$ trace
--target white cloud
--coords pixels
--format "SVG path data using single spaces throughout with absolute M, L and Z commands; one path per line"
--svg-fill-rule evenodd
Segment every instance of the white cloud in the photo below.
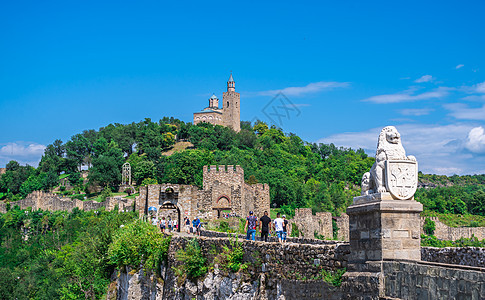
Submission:
M 465 124 L 454 124 L 442 126 L 437 125 L 415 124 L 404 124 L 396 127 L 402 136 L 402 142 L 407 154 L 416 156 L 419 164 L 419 169 L 425 173 L 442 174 L 448 175 L 459 174 L 472 174 L 483 173 L 485 169 L 485 160 L 465 150 L 468 133 L 476 126 Z M 362 148 L 370 155 L 374 156 L 376 149 L 378 136 L 382 128 L 389 124 L 383 124 L 382 127 L 374 128 L 361 132 L 351 132 L 332 135 L 321 139 L 316 142 L 325 143 L 333 143 L 338 146 L 350 147 L 354 149 Z
M 461 68 L 464 67 L 464 64 L 459 64 L 454 68 L 459 69 Z
M 298 104 L 299 103 L 295 104 L 286 104 L 282 106 L 287 107 L 293 108 L 294 107 L 307 107 L 312 105 L 310 104 L 302 103 Z
M 470 130 L 466 143 L 466 148 L 472 152 L 477 153 L 485 153 L 485 132 L 484 128 L 480 126 L 481 127 L 476 127 Z
M 483 83 L 480 83 L 474 86 L 474 91 L 478 93 L 485 93 L 485 82 L 481 82 Z
M 485 104 L 481 107 L 475 108 L 471 108 L 468 106 L 464 104 L 460 103 L 453 103 L 451 104 L 445 104 L 444 107 L 449 110 L 452 111 L 448 114 L 450 115 L 457 119 L 472 120 L 485 120 Z
M 371 102 L 379 104 L 396 103 L 405 102 L 409 102 L 422 100 L 437 99 L 447 96 L 450 88 L 440 87 L 432 91 L 419 94 L 413 95 L 414 89 L 412 89 L 405 91 L 393 94 L 380 95 L 371 97 L 361 101 Z
M 37 143 L 15 142 L 11 142 L 3 145 L 0 149 L 0 166 L 5 165 L 11 160 L 15 160 L 22 164 L 28 164 L 34 166 L 36 166 L 40 160 L 46 146 Z
M 427 108 L 424 108 L 420 109 L 404 109 L 400 110 L 400 112 L 402 115 L 411 116 L 417 116 L 428 115 L 431 111 L 432 113 L 433 109 Z
M 305 86 L 301 87 L 289 87 L 282 89 L 278 90 L 274 90 L 262 91 L 257 94 L 265 96 L 272 96 L 281 93 L 287 96 L 300 96 L 304 94 L 315 93 L 336 88 L 344 88 L 349 87 L 349 82 L 328 82 L 322 81 L 320 82 L 311 83 Z
M 415 80 L 416 83 L 430 82 L 434 80 L 433 76 L 429 75 L 425 75 Z

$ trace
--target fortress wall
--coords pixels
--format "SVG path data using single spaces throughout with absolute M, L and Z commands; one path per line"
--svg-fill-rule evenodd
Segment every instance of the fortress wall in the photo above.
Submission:
M 315 245 L 307 244 L 257 242 L 238 239 L 244 250 L 244 260 L 251 262 L 250 267 L 256 266 L 261 273 L 262 264 L 265 264 L 264 268 L 268 276 L 280 274 L 281 275 L 286 275 L 287 279 L 297 279 L 297 274 L 309 278 L 313 276 L 318 275 L 321 269 L 329 270 L 333 270 L 347 266 L 347 257 L 349 253 L 349 249 L 346 244 L 331 243 Z M 231 247 L 232 238 L 216 238 L 202 237 L 198 239 L 201 251 L 211 261 L 215 255 L 221 253 L 224 245 Z M 169 255 L 175 255 L 177 249 L 185 249 L 188 239 L 181 237 L 172 237 Z M 219 251 L 213 251 L 214 247 Z
M 99 209 L 104 206 L 108 210 L 113 210 L 116 205 L 119 205 L 119 210 L 128 209 L 133 205 L 134 200 L 130 199 L 123 199 L 118 197 L 114 198 L 112 197 L 103 202 L 89 201 L 83 201 L 75 199 L 72 200 L 68 198 L 59 198 L 56 194 L 40 191 L 34 191 L 24 199 L 18 201 L 10 202 L 10 206 L 13 207 L 17 205 L 22 209 L 26 209 L 30 207 L 34 210 L 38 210 L 40 209 L 50 211 L 59 211 L 57 210 L 71 211 L 76 207 L 83 210 L 88 210 Z M 6 213 L 6 203 L 0 203 L 0 213 Z
M 322 240 L 310 238 L 294 237 L 287 237 L 287 242 L 292 243 L 300 244 L 319 245 L 339 245 L 342 247 L 348 247 L 348 243 L 339 241 L 331 240 Z M 201 236 L 210 237 L 216 237 L 221 238 L 234 237 L 234 234 L 227 233 L 208 230 L 203 229 L 201 232 Z M 271 236 L 267 238 L 269 242 L 278 242 L 278 240 L 275 236 Z M 247 235 L 243 234 L 238 234 L 238 238 L 241 240 L 245 240 Z M 256 233 L 256 241 L 260 241 L 260 235 Z
M 475 268 L 454 267 L 450 265 L 446 265 L 418 262 L 395 262 L 387 261 L 382 264 L 385 297 L 403 299 L 485 299 L 485 269 Z
M 234 167 L 233 165 L 226 165 L 228 166 L 220 165 L 219 166 L 213 165 L 208 166 L 203 166 L 203 189 L 207 190 L 211 185 L 217 181 L 225 184 L 234 186 L 238 185 L 242 185 L 244 182 L 244 170 L 238 165 Z
M 485 268 L 485 248 L 471 247 L 448 247 L 444 248 L 426 247 L 421 247 L 421 259 L 424 261 L 458 265 L 462 265 L 478 267 Z
M 434 234 L 438 239 L 447 240 L 451 240 L 455 241 L 461 238 L 470 238 L 474 236 L 481 240 L 485 239 L 485 227 L 450 227 L 446 225 L 439 221 L 438 217 L 421 217 L 421 234 L 424 234 L 423 226 L 426 218 L 428 218 L 435 222 L 436 229 Z
M 314 238 L 316 233 L 329 239 L 333 239 L 332 217 L 331 213 L 327 212 L 319 212 L 315 215 L 312 214 L 311 208 L 300 208 L 295 210 L 295 216 L 292 220 L 288 220 L 290 224 L 296 224 L 300 232 L 300 236 L 307 238 Z
M 344 213 L 336 220 L 338 229 L 338 240 L 345 241 L 349 242 L 349 216 L 346 214 Z

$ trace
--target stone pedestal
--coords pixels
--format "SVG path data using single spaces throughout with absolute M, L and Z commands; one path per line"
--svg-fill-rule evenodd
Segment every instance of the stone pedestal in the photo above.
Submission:
M 349 259 L 349 263 L 355 265 L 384 260 L 393 259 L 413 260 L 417 261 L 421 260 L 420 231 L 420 213 L 423 209 L 421 203 L 417 202 L 413 198 L 409 200 L 395 200 L 390 193 L 379 193 L 355 197 L 354 202 L 347 210 L 349 217 L 349 224 L 351 253 Z

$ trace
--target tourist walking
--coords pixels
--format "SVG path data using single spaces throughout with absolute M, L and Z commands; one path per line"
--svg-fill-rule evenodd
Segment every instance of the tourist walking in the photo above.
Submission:
M 261 226 L 261 240 L 267 242 L 269 233 L 269 226 L 271 222 L 271 218 L 268 216 L 268 212 L 266 211 L 264 211 L 264 215 L 260 218 Z
M 283 220 L 283 227 L 282 242 L 286 242 L 287 236 L 288 220 L 286 220 L 286 215 L 284 215 L 282 216 Z
M 258 225 L 258 221 L 257 217 L 253 215 L 253 211 L 251 211 L 250 210 L 249 215 L 246 219 L 245 227 L 245 231 L 247 231 L 247 240 L 251 240 L 255 241 L 256 228 Z
M 280 217 L 280 213 L 277 213 L 277 217 L 273 222 L 276 233 L 278 237 L 278 239 L 280 243 L 282 242 L 283 232 L 283 228 L 284 220 Z
M 165 231 L 166 226 L 166 222 L 165 217 L 161 217 L 163 218 L 160 221 L 160 228 L 162 233 L 166 232 Z
M 197 218 L 192 221 L 192 222 L 194 230 L 194 234 L 198 234 L 196 235 L 200 236 L 200 232 L 201 222 L 199 218 L 200 217 L 195 217 Z
M 190 219 L 186 216 L 185 218 L 184 216 L 185 224 L 185 228 L 188 234 L 190 234 L 190 223 L 191 225 Z
M 168 227 L 170 233 L 173 229 L 173 222 L 170 216 L 168 219 Z

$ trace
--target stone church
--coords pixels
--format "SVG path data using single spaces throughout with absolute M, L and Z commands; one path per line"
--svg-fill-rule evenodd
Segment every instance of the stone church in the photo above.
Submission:
M 194 113 L 193 125 L 203 122 L 229 127 L 238 132 L 240 131 L 240 94 L 235 91 L 235 84 L 232 73 L 227 83 L 227 92 L 223 92 L 222 108 L 219 108 L 219 100 L 214 93 L 209 100 L 209 106 L 203 109 L 202 111 Z
M 155 213 L 158 217 L 166 216 L 165 212 L 171 211 L 170 214 L 172 219 L 183 220 L 183 216 L 188 216 L 191 220 L 196 217 L 207 219 L 219 218 L 224 212 L 233 213 L 242 217 L 247 216 L 249 211 L 254 211 L 256 216 L 262 216 L 265 211 L 270 211 L 270 201 L 269 186 L 266 184 L 247 184 L 244 180 L 244 170 L 238 165 L 217 166 L 213 165 L 203 167 L 203 186 L 202 190 L 195 186 L 191 185 L 171 184 L 167 183 L 163 184 L 157 184 L 140 187 L 140 194 L 136 200 L 136 208 L 141 216 Z

